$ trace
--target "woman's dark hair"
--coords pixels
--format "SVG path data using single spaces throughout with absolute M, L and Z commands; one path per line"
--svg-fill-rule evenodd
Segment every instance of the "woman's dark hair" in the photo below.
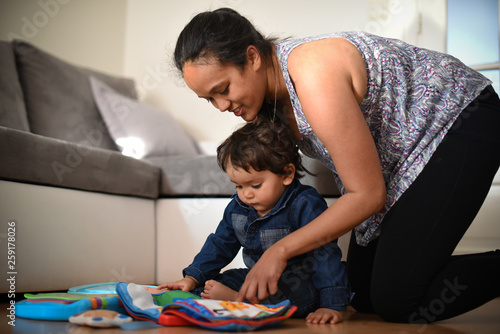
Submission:
M 174 53 L 174 59 L 176 67 L 181 73 L 186 62 L 191 61 L 208 60 L 213 59 L 218 61 L 223 64 L 231 63 L 243 68 L 246 62 L 246 51 L 249 45 L 255 46 L 263 58 L 267 59 L 270 58 L 273 52 L 273 39 L 267 39 L 258 31 L 255 28 L 250 21 L 235 11 L 229 8 L 221 8 L 216 10 L 204 12 L 196 15 L 185 27 L 180 34 L 177 41 Z
M 303 167 L 301 157 L 298 151 L 297 142 L 296 138 L 290 129 L 279 121 L 272 122 L 262 116 L 258 116 L 256 120 L 245 125 L 236 131 L 217 148 L 217 157 L 218 163 L 221 169 L 226 173 L 228 163 L 237 168 L 242 168 L 248 172 L 250 167 L 257 171 L 263 171 L 268 170 L 278 175 L 286 175 L 285 167 L 291 162 L 295 167 L 295 177 L 300 179 L 303 175 L 299 172 L 305 172 L 310 173 Z

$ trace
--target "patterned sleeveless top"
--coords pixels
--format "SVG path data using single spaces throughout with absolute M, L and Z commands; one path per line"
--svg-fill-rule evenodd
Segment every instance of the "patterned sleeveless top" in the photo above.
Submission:
M 368 82 L 366 94 L 360 106 L 373 137 L 377 148 L 387 189 L 387 201 L 384 208 L 378 213 L 372 216 L 355 228 L 357 244 L 366 246 L 369 242 L 379 236 L 381 223 L 386 213 L 418 176 L 462 110 L 491 82 L 480 74 L 467 67 L 456 58 L 442 53 L 416 47 L 397 40 L 385 38 L 361 32 L 340 32 L 320 36 L 281 41 L 275 45 L 276 51 L 287 87 L 300 133 L 303 138 L 299 145 L 302 152 L 310 157 L 318 159 L 332 171 L 341 193 L 345 194 L 345 188 L 337 174 L 331 158 L 325 147 L 315 135 L 302 111 L 300 102 L 289 75 L 287 67 L 288 56 L 294 48 L 306 42 L 333 37 L 341 37 L 353 44 L 362 55 L 366 65 Z

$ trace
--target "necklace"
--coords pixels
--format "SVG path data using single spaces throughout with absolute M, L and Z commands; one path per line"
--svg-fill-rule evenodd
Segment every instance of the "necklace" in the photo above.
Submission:
M 275 83 L 274 100 L 274 106 L 272 122 L 274 123 L 276 114 L 277 102 L 277 96 L 278 78 L 278 74 L 276 68 L 273 66 L 275 74 Z

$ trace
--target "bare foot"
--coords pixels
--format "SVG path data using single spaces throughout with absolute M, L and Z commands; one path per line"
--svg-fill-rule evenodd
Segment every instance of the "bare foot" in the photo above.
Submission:
M 219 282 L 212 280 L 208 280 L 205 284 L 204 290 L 205 291 L 201 293 L 201 297 L 205 299 L 209 299 L 229 301 L 235 301 L 238 296 L 238 292 L 226 286 Z

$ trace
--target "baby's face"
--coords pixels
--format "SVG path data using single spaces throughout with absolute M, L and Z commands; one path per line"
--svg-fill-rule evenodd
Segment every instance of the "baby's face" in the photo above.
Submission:
M 229 177 L 236 186 L 238 197 L 246 204 L 252 207 L 256 210 L 259 217 L 261 217 L 269 213 L 279 200 L 283 194 L 289 182 L 287 177 L 283 175 L 278 175 L 268 170 L 262 171 L 257 171 L 250 167 L 248 172 L 241 168 L 235 168 L 229 163 L 226 169 Z

